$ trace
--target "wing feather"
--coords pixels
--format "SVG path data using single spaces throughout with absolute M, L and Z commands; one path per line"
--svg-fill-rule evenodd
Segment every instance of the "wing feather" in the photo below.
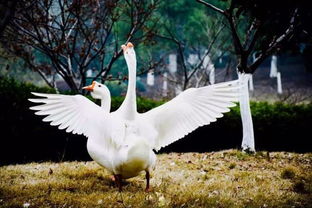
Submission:
M 67 95 L 55 94 L 42 93 L 32 92 L 32 94 L 39 97 L 43 97 L 51 99 L 59 99 L 64 96 L 68 96 Z
M 98 131 L 96 128 L 99 122 L 103 125 L 109 123 L 107 120 L 110 114 L 103 110 L 97 105 L 92 102 L 88 99 L 81 95 L 67 95 L 49 94 L 31 92 L 34 95 L 41 98 L 29 99 L 29 101 L 40 105 L 33 106 L 29 109 L 36 111 L 35 114 L 38 115 L 45 116 L 43 119 L 44 122 L 50 122 L 50 125 L 54 126 L 58 126 L 59 129 L 64 129 L 68 132 L 72 132 L 74 134 L 83 134 L 88 137 L 97 134 L 93 131 Z
M 143 114 L 140 114 L 142 119 L 151 123 L 154 128 L 158 133 L 154 142 L 155 144 L 154 149 L 158 151 L 159 149 L 172 143 L 183 137 L 201 126 L 211 124 L 209 123 L 214 122 L 219 118 L 223 117 L 223 113 L 229 112 L 231 107 L 237 105 L 233 102 L 238 102 L 240 88 L 238 80 L 221 83 L 200 88 L 192 88 L 183 92 L 175 98 L 168 102 Z
M 58 120 L 72 112 L 68 111 L 68 109 L 61 109 L 58 114 L 51 114 L 43 119 L 44 122 L 49 122 Z
M 63 126 L 68 123 L 69 123 L 70 120 L 74 117 L 75 117 L 75 113 L 74 111 L 70 111 L 70 113 L 62 117 L 57 120 L 54 120 L 49 124 L 53 126 L 59 126 L 57 125 Z
M 65 107 L 60 103 L 56 103 L 52 104 L 43 104 L 38 106 L 34 106 L 29 109 L 33 110 L 38 111 L 44 110 L 44 111 L 56 109 L 61 109 L 59 108 Z

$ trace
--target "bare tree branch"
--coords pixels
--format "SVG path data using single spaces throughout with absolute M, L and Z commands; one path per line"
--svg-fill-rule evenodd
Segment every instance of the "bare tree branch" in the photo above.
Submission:
M 158 4 L 159 0 L 155 0 L 153 4 L 146 0 L 138 1 L 130 1 L 126 2 L 117 0 L 107 1 L 103 0 L 95 1 L 82 1 L 48 0 L 44 1 L 38 0 L 26 1 L 28 0 L 21 0 L 17 6 L 18 10 L 17 14 L 5 32 L 5 36 L 1 41 L 6 42 L 11 51 L 23 59 L 29 59 L 33 66 L 39 67 L 40 73 L 50 77 L 52 73 L 58 73 L 72 90 L 77 91 L 86 83 L 86 74 L 87 70 L 95 66 L 99 66 L 95 79 L 100 78 L 104 81 L 116 60 L 121 56 L 122 52 L 119 41 L 121 38 L 127 42 L 132 40 L 137 33 L 145 37 L 146 33 L 142 32 L 142 28 L 147 26 Z M 115 30 L 115 23 L 127 20 L 133 20 L 129 22 L 130 27 L 128 33 Z M 116 45 L 113 54 L 109 53 L 113 49 L 112 44 Z M 40 67 L 44 59 L 46 67 Z M 125 4 L 130 4 L 132 9 L 129 14 L 129 7 Z M 141 41 L 137 39 L 137 44 Z M 31 50 L 26 50 L 26 48 L 31 48 Z M 50 79 L 44 79 L 48 82 Z M 40 55 L 36 54 L 40 51 Z
M 294 13 L 291 18 L 290 21 L 289 27 L 285 30 L 286 31 L 277 38 L 274 38 L 268 46 L 256 59 L 249 67 L 252 74 L 262 62 L 275 51 L 278 46 L 285 41 L 292 35 L 294 29 L 295 17 L 296 19 L 298 9 L 295 9 Z
M 226 13 L 221 9 L 213 5 L 212 4 L 202 0 L 195 0 L 198 2 L 205 5 L 206 6 L 223 15 Z

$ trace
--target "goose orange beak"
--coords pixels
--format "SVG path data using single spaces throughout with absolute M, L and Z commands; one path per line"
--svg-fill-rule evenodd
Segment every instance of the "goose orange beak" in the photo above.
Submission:
M 91 85 L 83 87 L 82 89 L 89 91 L 91 91 L 92 92 L 96 83 L 95 82 L 94 80 Z
M 128 42 L 127 45 L 128 48 L 133 47 L 135 46 L 130 42 Z

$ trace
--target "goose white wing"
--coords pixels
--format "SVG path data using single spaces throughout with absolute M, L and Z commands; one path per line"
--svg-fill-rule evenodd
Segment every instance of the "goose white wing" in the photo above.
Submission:
M 170 101 L 160 106 L 140 115 L 142 119 L 151 123 L 158 133 L 156 139 L 151 143 L 155 143 L 154 149 L 158 151 L 159 149 L 168 145 L 185 136 L 199 127 L 210 123 L 223 116 L 222 114 L 231 110 L 228 108 L 235 106 L 234 102 L 238 102 L 239 90 L 239 86 L 238 80 L 226 82 L 199 88 L 191 88 L 185 91 Z
M 28 100 L 35 103 L 41 103 L 41 105 L 30 107 L 31 111 L 32 110 L 38 111 L 34 114 L 38 115 L 47 116 L 42 120 L 49 123 L 53 126 L 58 126 L 59 129 L 66 129 L 66 132 L 71 132 L 74 134 L 82 134 L 88 137 L 92 136 L 96 133 L 99 133 L 97 129 L 102 129 L 105 124 L 109 124 L 108 119 L 109 113 L 104 111 L 97 105 L 92 102 L 88 99 L 81 95 L 65 95 L 53 94 L 35 93 L 31 94 L 44 98 L 32 99 Z

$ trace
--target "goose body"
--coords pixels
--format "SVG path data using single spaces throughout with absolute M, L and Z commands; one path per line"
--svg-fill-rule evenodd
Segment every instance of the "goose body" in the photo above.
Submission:
M 119 117 L 116 112 L 111 114 L 111 121 L 113 121 L 110 126 L 110 130 L 106 129 L 105 131 L 109 131 L 111 135 L 107 135 L 105 138 L 100 136 L 98 137 L 90 137 L 87 142 L 87 148 L 88 152 L 92 159 L 109 170 L 109 171 L 115 175 L 119 175 L 123 178 L 129 178 L 137 176 L 142 170 L 149 171 L 154 167 L 156 160 L 155 153 L 151 150 L 153 149 L 147 139 L 149 137 L 140 131 L 139 127 L 145 125 L 138 125 L 138 121 L 132 121 L 121 119 L 115 119 Z M 106 140 L 110 140 L 114 143 L 108 145 L 103 141 L 108 141 Z M 117 141 L 121 143 L 115 142 Z
M 96 105 L 88 99 L 81 95 L 67 95 L 53 94 L 33 93 L 35 96 L 42 97 L 38 99 L 28 99 L 33 102 L 42 104 L 29 108 L 38 112 L 34 114 L 46 116 L 42 120 L 51 124 L 51 125 L 75 134 L 83 134 L 88 138 L 87 145 L 88 152 L 93 160 L 110 171 L 114 176 L 116 182 L 121 190 L 121 179 L 135 177 L 142 171 L 146 171 L 147 186 L 145 190 L 149 190 L 149 172 L 154 168 L 156 160 L 156 156 L 153 150 L 157 151 L 161 148 L 166 146 L 178 140 L 199 127 L 210 123 L 223 116 L 223 113 L 228 112 L 230 107 L 235 106 L 234 102 L 238 101 L 238 95 L 239 89 L 238 80 L 212 85 L 200 88 L 191 88 L 185 91 L 170 101 L 145 113 L 138 113 L 137 110 L 135 86 L 136 80 L 136 57 L 133 45 L 130 43 L 122 46 L 129 73 L 129 80 L 127 92 L 125 99 L 119 109 L 114 112 L 110 112 L 111 99 L 109 90 L 106 86 L 95 81 L 89 86 L 82 88 L 91 92 L 92 97 L 101 100 L 101 106 Z

